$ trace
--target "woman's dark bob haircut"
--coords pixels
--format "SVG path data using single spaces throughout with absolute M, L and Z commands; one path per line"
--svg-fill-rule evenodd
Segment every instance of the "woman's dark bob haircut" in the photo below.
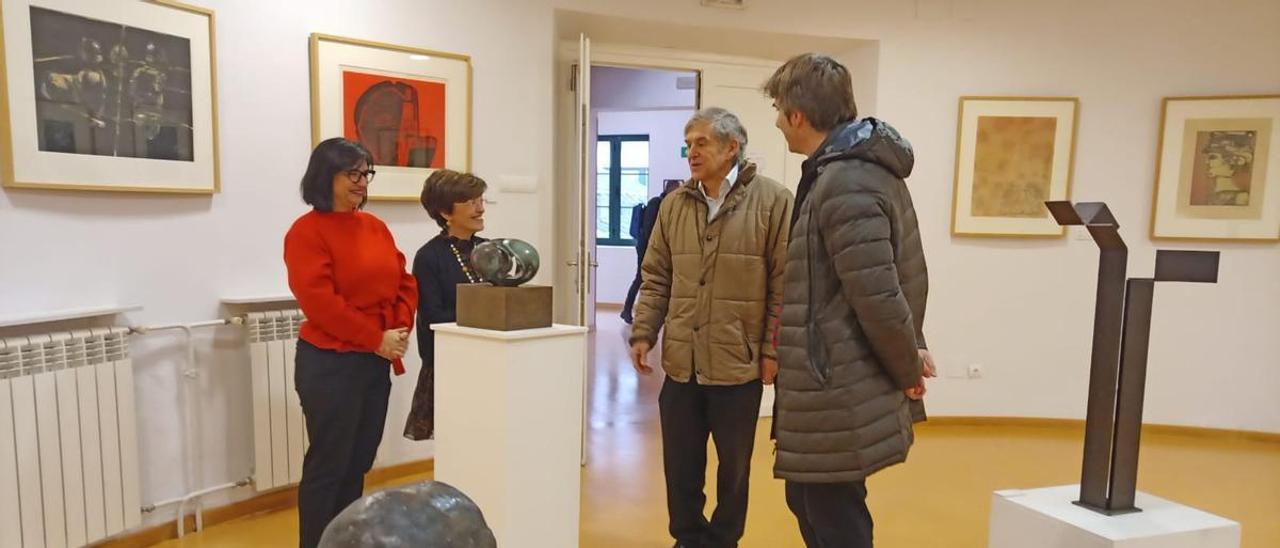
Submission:
M 308 166 L 300 185 L 301 194 L 304 202 L 321 212 L 333 212 L 333 177 L 341 172 L 357 168 L 362 159 L 371 170 L 374 166 L 372 157 L 368 150 L 360 144 L 341 137 L 334 137 L 326 140 L 317 145 L 311 154 Z M 359 207 L 365 206 L 363 201 Z

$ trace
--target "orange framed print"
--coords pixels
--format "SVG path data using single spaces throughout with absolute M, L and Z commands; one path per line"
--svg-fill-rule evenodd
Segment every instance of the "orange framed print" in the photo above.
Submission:
M 311 40 L 312 144 L 339 135 L 364 145 L 373 157 L 379 176 L 369 190 L 370 200 L 418 201 L 423 181 L 432 171 L 445 168 L 463 171 L 470 170 L 470 122 L 471 70 L 469 56 L 319 34 L 312 34 Z

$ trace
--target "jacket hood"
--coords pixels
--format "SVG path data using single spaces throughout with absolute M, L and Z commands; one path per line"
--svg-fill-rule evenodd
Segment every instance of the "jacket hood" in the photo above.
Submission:
M 914 166 L 914 154 L 911 144 L 899 134 L 897 130 L 887 123 L 878 119 L 869 117 L 839 126 L 833 130 L 821 147 L 816 157 L 817 167 L 836 161 L 847 159 L 857 159 L 878 164 L 899 178 L 904 179 L 910 175 Z

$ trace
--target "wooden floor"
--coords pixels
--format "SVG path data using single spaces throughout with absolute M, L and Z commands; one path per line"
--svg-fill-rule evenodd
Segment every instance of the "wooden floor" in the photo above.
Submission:
M 984 547 L 992 490 L 1072 484 L 1078 481 L 1083 433 L 1077 426 L 970 426 L 921 424 L 908 462 L 875 475 L 868 483 L 877 544 L 879 548 Z M 617 548 L 664 547 L 673 543 L 666 533 L 666 515 L 656 403 L 660 374 L 638 379 L 627 363 L 622 324 L 612 312 L 603 311 L 593 340 L 596 365 L 590 379 L 589 465 L 583 470 L 581 544 L 585 547 Z M 1244 548 L 1280 548 L 1280 444 L 1273 442 L 1208 438 L 1179 434 L 1145 433 L 1141 456 L 1139 489 L 1242 522 Z M 772 447 L 767 438 L 769 421 L 760 422 L 753 461 L 751 504 L 743 548 L 766 548 L 804 546 L 783 498 L 782 483 L 771 478 Z M 252 546 L 296 546 L 297 512 L 290 510 L 231 521 L 162 546 L 211 547 Z M 714 500 L 714 476 L 708 477 L 709 499 Z M 429 478 L 418 476 L 400 479 L 397 485 Z

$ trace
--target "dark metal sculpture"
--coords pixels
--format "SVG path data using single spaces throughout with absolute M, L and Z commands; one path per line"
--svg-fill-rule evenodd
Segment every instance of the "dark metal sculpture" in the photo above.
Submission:
M 494 239 L 482 243 L 476 246 L 471 255 L 471 263 L 483 279 L 496 286 L 509 287 L 516 287 L 533 279 L 539 269 L 540 261 L 537 251 L 530 243 L 516 239 Z
M 420 548 L 496 548 L 496 541 L 480 510 L 472 500 L 453 487 L 441 482 L 427 481 L 420 483 L 370 494 L 354 502 L 346 508 L 327 526 L 319 544 L 320 548 L 362 548 L 410 546 Z
M 1154 278 L 1126 278 L 1127 248 L 1118 232 L 1120 226 L 1104 202 L 1072 203 L 1068 201 L 1044 202 L 1059 225 L 1084 225 L 1100 249 L 1100 256 L 1080 498 L 1076 504 L 1100 513 L 1111 515 L 1141 511 L 1134 504 L 1154 283 L 1168 281 L 1217 283 L 1219 252 L 1158 250 Z

